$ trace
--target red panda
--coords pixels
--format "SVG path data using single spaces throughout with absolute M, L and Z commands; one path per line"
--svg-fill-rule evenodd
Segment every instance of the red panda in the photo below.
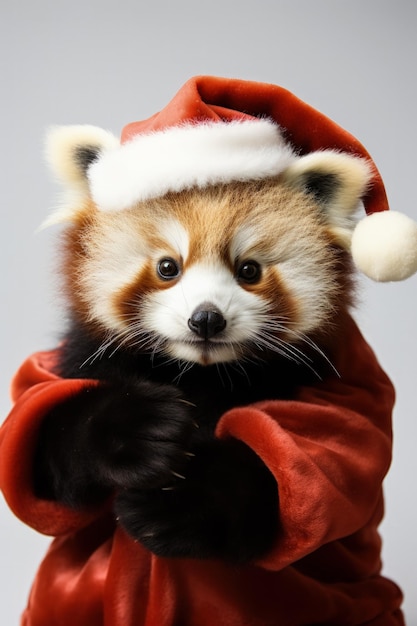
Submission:
M 38 445 L 35 481 L 39 495 L 77 506 L 98 500 L 114 488 L 121 490 L 115 504 L 118 521 L 130 534 L 161 556 L 215 557 L 242 561 L 261 556 L 274 540 L 278 501 L 271 474 L 250 449 L 238 442 L 219 442 L 213 434 L 221 414 L 236 404 L 292 395 L 297 386 L 332 371 L 332 343 L 339 342 L 352 300 L 353 274 L 350 257 L 344 247 L 354 223 L 354 214 L 368 185 L 371 170 L 366 161 L 357 157 L 326 151 L 296 159 L 279 174 L 262 180 L 234 181 L 168 192 L 162 196 L 139 201 L 129 208 L 112 212 L 100 211 L 91 198 L 85 198 L 73 211 L 64 234 L 63 273 L 71 323 L 61 347 L 56 371 L 62 377 L 98 379 L 102 384 L 71 399 L 44 420 Z M 66 167 L 72 158 L 72 185 L 75 172 L 81 185 L 100 147 L 65 144 L 58 151 L 66 150 Z M 151 513 L 160 496 L 166 500 L 174 482 L 176 510 Z M 218 510 L 215 474 L 221 480 L 230 500 Z M 168 531 L 170 514 L 175 519 L 179 505 L 189 518 L 180 533 L 177 520 Z M 242 465 L 247 473 L 244 493 L 232 486 L 242 480 Z M 77 449 L 77 466 L 71 450 Z M 201 527 L 194 517 L 205 520 Z
M 15 406 L 0 433 L 0 485 L 13 511 L 38 530 L 56 537 L 39 571 L 23 622 L 33 626 L 209 626 L 345 624 L 403 624 L 400 589 L 381 574 L 379 526 L 383 515 L 382 483 L 391 462 L 393 388 L 349 313 L 355 302 L 355 266 L 375 280 L 402 280 L 417 270 L 417 225 L 404 215 L 389 211 L 382 180 L 365 149 L 347 133 L 281 87 L 199 76 L 189 81 L 161 113 L 123 128 L 121 142 L 104 130 L 89 126 L 57 128 L 49 136 L 47 152 L 50 163 L 67 188 L 65 204 L 49 221 L 63 222 L 59 269 L 69 320 L 58 349 L 31 356 L 20 368 L 13 385 Z M 356 224 L 356 210 L 362 208 L 367 214 Z

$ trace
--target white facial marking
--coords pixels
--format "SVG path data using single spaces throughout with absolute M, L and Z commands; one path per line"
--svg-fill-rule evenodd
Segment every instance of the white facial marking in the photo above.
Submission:
M 238 230 L 231 243 L 230 252 L 230 259 L 235 260 L 239 259 L 241 260 L 245 259 L 251 251 L 259 247 L 259 234 L 254 226 L 241 226 Z
M 94 240 L 91 250 L 93 251 L 88 261 L 88 271 L 82 272 L 79 278 L 83 291 L 87 296 L 90 309 L 90 318 L 102 321 L 107 328 L 115 330 L 123 330 L 124 324 L 114 313 L 112 302 L 114 294 L 135 280 L 148 256 L 148 252 L 145 242 L 129 225 L 127 220 L 125 225 L 121 220 L 118 228 L 113 226 L 110 234 L 92 232 L 91 236 Z
M 278 265 L 278 269 L 285 285 L 289 292 L 296 300 L 298 308 L 298 318 L 296 324 L 292 325 L 293 330 L 303 333 L 308 333 L 326 323 L 330 309 L 330 296 L 333 290 L 333 285 L 328 271 L 322 271 L 313 255 L 306 255 L 295 262 L 291 259 Z
M 212 354 L 204 357 L 208 362 L 234 360 L 237 356 L 238 345 L 246 342 L 255 336 L 260 327 L 265 311 L 265 304 L 261 298 L 241 288 L 229 270 L 219 262 L 210 264 L 198 263 L 187 270 L 182 278 L 172 287 L 159 292 L 155 292 L 148 297 L 143 313 L 143 327 L 167 340 L 167 351 L 176 358 L 202 362 L 203 352 L 207 352 L 207 345 L 190 330 L 188 321 L 196 308 L 208 302 L 217 308 L 227 321 L 225 329 L 211 339 L 210 345 L 213 350 Z
M 189 251 L 189 237 L 187 232 L 183 225 L 175 218 L 162 219 L 158 225 L 160 233 L 169 246 L 170 246 L 175 250 L 182 259 L 186 259 Z

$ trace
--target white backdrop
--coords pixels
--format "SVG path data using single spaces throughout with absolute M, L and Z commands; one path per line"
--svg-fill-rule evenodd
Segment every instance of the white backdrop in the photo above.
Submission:
M 91 123 L 119 133 L 125 123 L 150 116 L 165 105 L 188 78 L 196 74 L 211 74 L 281 84 L 352 132 L 371 153 L 384 178 L 392 208 L 403 211 L 417 219 L 415 192 L 417 131 L 416 120 L 417 5 L 414 0 L 239 0 L 212 0 L 207 4 L 186 0 L 142 2 L 138 0 L 73 0 L 70 4 L 56 0 L 13 0 L 0 7 L 1 111 L 1 276 L 2 314 L 0 347 L 1 371 L 0 398 L 1 422 L 9 410 L 8 387 L 14 371 L 29 352 L 54 346 L 61 324 L 53 276 L 56 229 L 33 234 L 56 200 L 56 192 L 42 159 L 42 144 L 45 128 L 51 124 Z M 377 285 L 363 279 L 362 303 L 358 316 L 362 329 L 397 386 L 398 398 L 395 414 L 395 459 L 386 484 L 387 513 L 383 528 L 385 573 L 400 583 L 406 595 L 405 609 L 409 626 L 417 626 L 417 542 L 415 530 L 417 522 L 417 414 L 415 353 L 417 345 L 417 277 L 400 284 Z M 17 521 L 0 499 L 0 624 L 16 626 L 36 568 L 49 541 Z

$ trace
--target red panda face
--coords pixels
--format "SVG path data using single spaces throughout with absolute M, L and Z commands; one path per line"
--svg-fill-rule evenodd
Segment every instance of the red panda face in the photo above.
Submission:
M 74 310 L 102 337 L 103 345 L 124 346 L 146 352 L 163 354 L 168 358 L 205 365 L 280 354 L 296 361 L 301 355 L 300 345 L 332 332 L 340 313 L 348 307 L 350 266 L 346 254 L 336 245 L 325 217 L 312 195 L 295 189 L 278 179 L 271 179 L 260 183 L 234 183 L 181 192 L 138 204 L 130 209 L 113 213 L 100 212 L 90 203 L 67 232 L 67 250 L 64 267 L 67 279 L 67 292 Z

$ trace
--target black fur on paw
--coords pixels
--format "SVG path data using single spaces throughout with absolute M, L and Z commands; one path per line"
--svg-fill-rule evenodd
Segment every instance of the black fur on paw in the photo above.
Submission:
M 174 475 L 182 472 L 187 460 L 185 455 L 193 428 L 192 406 L 183 399 L 176 388 L 166 385 L 157 385 L 143 382 L 127 385 L 119 389 L 107 388 L 101 401 L 101 405 L 96 417 L 90 420 L 88 440 L 91 450 L 95 450 L 97 469 L 104 482 L 112 485 L 119 489 L 131 487 L 149 489 L 163 486 L 171 482 Z
M 89 505 L 101 500 L 115 490 L 132 487 L 148 489 L 159 487 L 169 484 L 176 473 L 180 475 L 187 460 L 185 453 L 188 448 L 191 433 L 194 429 L 193 407 L 181 397 L 180 393 L 175 387 L 134 380 L 127 382 L 89 386 L 63 403 L 54 407 L 44 420 L 40 429 L 34 464 L 34 488 L 39 497 L 61 501 L 73 507 Z
M 270 549 L 274 540 L 277 526 L 278 510 L 277 486 L 273 477 L 256 454 L 237 440 L 224 442 L 213 441 L 213 445 L 209 445 L 196 450 L 196 456 L 188 464 L 184 479 L 177 479 L 169 488 L 154 490 L 129 489 L 119 492 L 115 502 L 116 514 L 120 524 L 129 534 L 158 556 L 190 558 L 219 558 L 236 563 L 244 563 L 260 557 Z

